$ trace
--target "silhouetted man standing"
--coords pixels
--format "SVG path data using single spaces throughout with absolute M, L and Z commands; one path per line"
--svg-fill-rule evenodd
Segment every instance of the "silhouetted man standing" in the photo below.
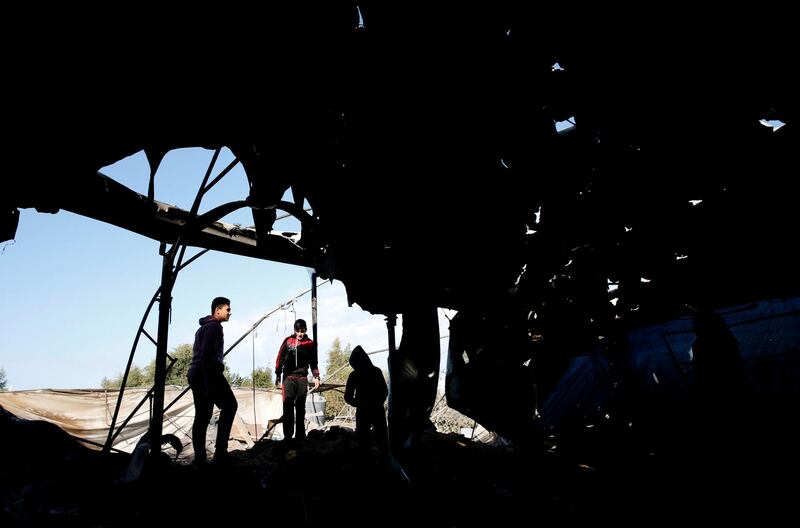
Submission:
M 212 314 L 199 319 L 200 326 L 195 335 L 192 360 L 188 373 L 188 380 L 192 392 L 195 408 L 195 417 L 192 429 L 192 438 L 196 462 L 205 462 L 206 458 L 205 446 L 207 429 L 215 404 L 221 409 L 218 424 L 214 460 L 218 462 L 227 458 L 228 441 L 234 417 L 239 406 L 224 374 L 223 352 L 224 348 L 224 336 L 221 323 L 229 320 L 231 313 L 230 300 L 224 297 L 216 297 L 211 304 Z

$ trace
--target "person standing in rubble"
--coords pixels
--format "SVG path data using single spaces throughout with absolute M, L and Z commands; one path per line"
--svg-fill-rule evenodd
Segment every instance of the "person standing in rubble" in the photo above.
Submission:
M 356 346 L 352 352 L 349 361 L 354 370 L 350 374 L 347 380 L 344 398 L 347 403 L 356 408 L 356 428 L 360 447 L 365 450 L 369 447 L 370 428 L 374 429 L 378 452 L 383 457 L 388 456 L 389 450 L 386 418 L 384 410 L 384 403 L 388 395 L 388 389 L 383 373 L 378 367 L 374 366 L 366 353 L 361 346 Z
M 237 411 L 238 403 L 224 374 L 223 352 L 224 348 L 224 335 L 221 323 L 229 320 L 231 315 L 230 300 L 224 297 L 216 297 L 211 303 L 211 315 L 200 318 L 199 322 L 200 326 L 195 335 L 192 360 L 187 375 L 195 406 L 195 416 L 192 429 L 192 440 L 196 462 L 201 463 L 206 461 L 206 440 L 207 428 L 213 413 L 213 406 L 216 405 L 221 409 L 217 428 L 216 444 L 213 459 L 218 462 L 226 460 L 228 455 L 228 442 L 233 421 Z
M 294 438 L 297 443 L 302 443 L 305 438 L 305 404 L 308 391 L 308 371 L 310 366 L 313 377 L 314 389 L 319 388 L 320 383 L 316 345 L 307 335 L 307 325 L 303 319 L 297 319 L 294 324 L 294 334 L 285 338 L 282 343 L 277 354 L 275 371 L 276 377 L 276 387 L 282 389 L 283 407 L 283 428 L 285 441 L 290 442 Z
M 750 393 L 738 342 L 721 316 L 708 309 L 701 309 L 694 315 L 693 324 L 696 337 L 692 345 L 693 393 L 694 417 L 697 434 L 702 438 L 707 451 L 722 460 L 727 456 L 734 457 L 738 449 L 747 445 L 748 432 L 743 418 L 749 415 Z
M 708 308 L 698 310 L 693 316 L 693 326 L 696 337 L 692 345 L 692 365 L 694 377 L 694 394 L 697 402 L 707 414 L 716 415 L 727 411 L 734 414 L 741 412 L 740 406 L 746 403 L 747 383 L 738 342 L 721 317 Z

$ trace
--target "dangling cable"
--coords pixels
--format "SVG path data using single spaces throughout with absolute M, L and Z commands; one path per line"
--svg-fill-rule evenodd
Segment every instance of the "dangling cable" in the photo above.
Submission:
M 255 342 L 257 335 L 257 331 L 254 331 L 252 335 L 252 369 L 251 376 L 253 399 L 254 428 L 254 432 L 253 436 L 257 438 L 257 424 L 256 401 L 256 390 L 255 367 Z

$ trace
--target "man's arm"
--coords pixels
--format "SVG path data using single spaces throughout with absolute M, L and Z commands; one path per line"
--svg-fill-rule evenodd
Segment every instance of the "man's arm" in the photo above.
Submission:
M 280 347 L 277 355 L 275 369 L 276 380 L 275 384 L 279 389 L 281 385 L 281 376 L 285 360 L 286 347 L 286 343 L 288 338 L 285 338 Z
M 381 402 L 384 402 L 388 396 L 388 387 L 382 372 L 379 367 L 374 367 L 376 376 L 376 383 L 378 383 L 379 391 L 381 398 Z
M 218 348 L 222 346 L 221 341 L 223 337 L 221 324 L 206 324 L 200 341 L 201 357 L 201 366 L 205 382 L 206 390 L 213 395 L 215 387 L 216 376 L 224 372 L 224 364 L 220 363 L 217 352 Z
M 311 349 L 309 358 L 309 363 L 312 373 L 314 381 L 314 387 L 315 389 L 319 388 L 320 384 L 320 376 L 318 366 L 317 352 L 317 348 L 316 343 L 312 342 L 310 343 Z
M 217 344 L 222 337 L 222 332 L 221 325 L 215 324 L 208 324 L 204 327 L 200 342 L 201 356 L 201 366 L 204 371 L 212 372 L 219 368 L 219 364 L 217 356 Z
M 347 379 L 345 392 L 344 397 L 345 402 L 351 406 L 356 407 L 355 391 L 356 391 L 355 384 L 356 386 L 355 377 L 355 372 L 351 372 Z

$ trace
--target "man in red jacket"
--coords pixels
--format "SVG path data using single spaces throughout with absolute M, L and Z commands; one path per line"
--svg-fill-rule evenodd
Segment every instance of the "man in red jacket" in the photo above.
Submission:
M 276 377 L 276 387 L 282 388 L 283 406 L 283 420 L 284 440 L 289 441 L 294 437 L 299 443 L 305 439 L 305 403 L 308 390 L 308 369 L 311 368 L 314 381 L 314 389 L 318 388 L 320 384 L 316 345 L 306 334 L 307 328 L 306 322 L 302 319 L 297 319 L 294 324 L 294 335 L 286 337 L 281 345 L 277 356 L 275 369 Z

